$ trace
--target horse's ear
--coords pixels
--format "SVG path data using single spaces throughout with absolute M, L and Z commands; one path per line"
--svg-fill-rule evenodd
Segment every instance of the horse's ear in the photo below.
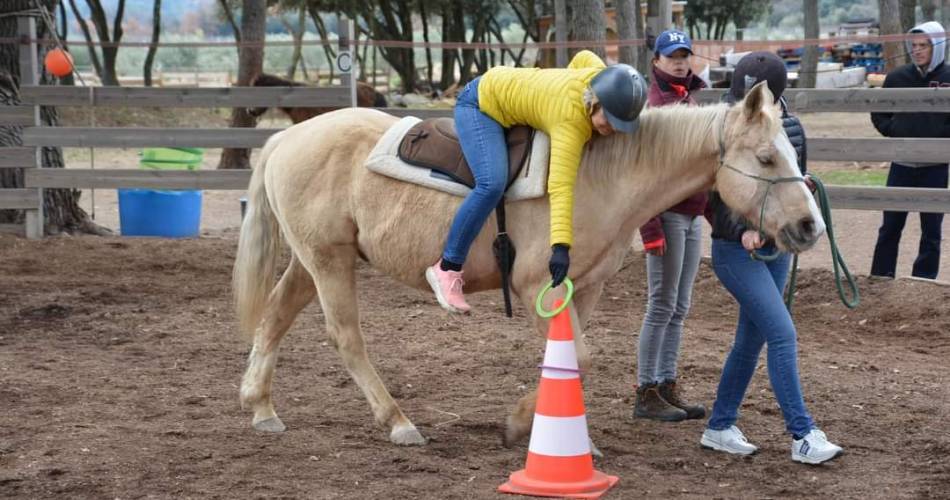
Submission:
M 759 116 L 763 111 L 763 107 L 768 103 L 772 103 L 774 98 L 769 89 L 765 80 L 755 85 L 746 95 L 744 102 L 744 113 L 747 119 L 751 121 Z

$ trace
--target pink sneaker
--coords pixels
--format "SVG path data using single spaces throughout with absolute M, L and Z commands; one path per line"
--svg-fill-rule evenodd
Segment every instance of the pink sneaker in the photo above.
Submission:
M 443 308 L 450 312 L 457 313 L 465 313 L 469 312 L 471 308 L 464 299 L 463 292 L 463 288 L 464 282 L 462 278 L 462 272 L 452 271 L 446 271 L 441 269 L 441 258 L 435 265 L 427 268 L 425 274 L 427 281 L 434 292 L 439 303 Z

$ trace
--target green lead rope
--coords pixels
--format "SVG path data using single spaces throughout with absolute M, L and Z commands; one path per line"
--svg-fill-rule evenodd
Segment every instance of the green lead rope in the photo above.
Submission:
M 835 283 L 840 300 L 848 309 L 855 309 L 860 303 L 860 295 L 854 278 L 850 272 L 836 243 L 832 221 L 831 208 L 824 185 L 818 177 L 812 175 L 811 177 L 815 184 L 821 215 L 825 224 L 829 243 L 833 266 Z M 788 309 L 791 313 L 795 293 L 798 267 L 798 255 L 794 255 L 785 302 Z M 850 299 L 846 293 L 842 278 L 843 274 L 850 292 Z

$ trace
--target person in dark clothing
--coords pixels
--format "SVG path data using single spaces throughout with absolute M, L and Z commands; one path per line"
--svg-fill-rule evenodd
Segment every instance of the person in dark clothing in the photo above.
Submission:
M 841 447 L 830 442 L 822 431 L 817 428 L 805 405 L 797 364 L 797 333 L 791 317 L 783 302 L 782 293 L 789 270 L 790 256 L 784 252 L 769 262 L 750 259 L 749 252 L 757 250 L 762 254 L 774 256 L 779 251 L 772 241 L 764 241 L 753 225 L 730 211 L 714 191 L 706 208 L 706 216 L 712 226 L 712 263 L 714 272 L 739 305 L 739 316 L 734 342 L 723 369 L 712 411 L 701 439 L 701 445 L 706 448 L 738 455 L 750 455 L 758 450 L 735 425 L 739 416 L 739 408 L 756 367 L 763 345 L 768 349 L 767 361 L 769 380 L 785 421 L 786 430 L 792 435 L 791 457 L 793 461 L 811 464 L 819 464 L 839 456 L 843 451 Z M 732 103 L 742 98 L 746 91 L 761 81 L 766 81 L 776 100 L 782 104 L 784 130 L 796 149 L 800 170 L 805 174 L 806 141 L 803 128 L 797 118 L 789 114 L 782 97 L 787 78 L 785 65 L 774 53 L 754 52 L 745 56 L 737 65 L 727 99 Z
M 945 63 L 946 43 L 943 26 L 936 22 L 926 22 L 912 29 L 910 33 L 925 33 L 929 37 L 910 40 L 906 43 L 914 61 L 887 74 L 883 87 L 888 88 L 919 87 L 950 87 L 950 70 Z M 950 138 L 950 113 L 871 113 L 871 119 L 876 129 L 883 135 L 889 137 L 925 137 Z M 901 234 L 906 222 L 907 212 L 885 211 L 875 247 L 871 269 L 871 275 L 891 278 L 895 276 Z M 939 271 L 940 249 L 942 237 L 943 213 L 920 213 L 921 234 L 917 259 L 913 263 L 912 276 L 935 279 Z M 892 162 L 887 180 L 887 186 L 930 188 L 948 188 L 948 163 L 928 163 Z

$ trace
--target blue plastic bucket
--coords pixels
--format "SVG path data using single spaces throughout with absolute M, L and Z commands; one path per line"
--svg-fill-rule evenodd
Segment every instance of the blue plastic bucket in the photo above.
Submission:
M 118 189 L 120 228 L 122 236 L 152 236 L 178 238 L 199 236 L 202 201 L 202 190 L 162 191 L 142 189 Z

